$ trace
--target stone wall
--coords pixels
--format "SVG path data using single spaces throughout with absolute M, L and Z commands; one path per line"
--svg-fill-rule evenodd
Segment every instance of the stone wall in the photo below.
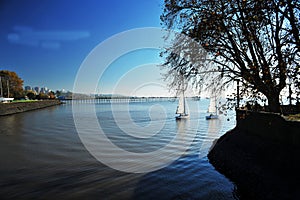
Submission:
M 19 113 L 32 110 L 39 109 L 47 107 L 61 104 L 61 102 L 57 100 L 43 100 L 39 101 L 25 102 L 7 103 L 0 103 L 0 116 L 8 115 L 12 114 Z

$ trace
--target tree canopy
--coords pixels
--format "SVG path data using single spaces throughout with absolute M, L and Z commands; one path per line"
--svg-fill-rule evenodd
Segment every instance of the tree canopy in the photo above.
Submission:
M 2 87 L 2 93 L 4 97 L 8 97 L 8 91 L 9 93 L 9 97 L 11 97 L 18 98 L 23 97 L 23 80 L 14 72 L 6 70 L 0 70 L 1 84 L 0 84 Z
M 190 70 L 198 72 L 209 63 L 219 72 L 217 77 L 225 83 L 238 79 L 242 82 L 242 87 L 262 93 L 268 100 L 268 104 L 271 111 L 280 112 L 279 95 L 282 90 L 287 84 L 291 84 L 294 91 L 299 91 L 300 74 L 299 61 L 300 40 L 299 36 L 300 4 L 297 0 L 207 0 L 165 0 L 164 9 L 161 19 L 166 28 L 180 30 L 181 33 L 191 38 L 205 49 L 207 53 L 205 60 L 201 59 L 197 62 L 190 60 L 198 57 L 194 49 L 184 41 L 179 38 L 174 40 L 173 47 L 166 50 L 167 55 L 165 64 L 163 66 L 173 70 L 181 71 L 184 69 L 187 76 L 191 75 Z M 173 65 L 176 59 L 184 59 L 184 63 Z M 174 53 L 173 49 L 181 49 L 182 54 Z M 206 79 L 201 78 L 197 80 L 202 81 Z M 187 52 L 189 52 L 191 56 L 187 56 Z

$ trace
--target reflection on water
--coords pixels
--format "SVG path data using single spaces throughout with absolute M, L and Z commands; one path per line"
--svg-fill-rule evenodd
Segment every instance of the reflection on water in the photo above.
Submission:
M 135 139 L 125 134 L 114 121 L 109 104 L 98 104 L 89 106 L 95 106 L 99 122 L 113 143 L 119 146 L 138 152 L 149 152 L 168 144 L 178 132 L 181 142 L 192 141 L 191 145 L 181 157 L 162 169 L 144 174 L 134 174 L 122 172 L 112 169 L 97 161 L 83 146 L 77 134 L 74 124 L 71 105 L 65 105 L 8 116 L 0 117 L 0 155 L 1 159 L 0 170 L 0 199 L 7 199 L 113 199 L 234 199 L 233 193 L 234 185 L 212 168 L 207 159 L 207 152 L 214 140 L 234 126 L 233 121 L 228 122 L 222 119 L 218 120 L 205 120 L 207 102 L 197 101 L 201 108 L 196 112 L 191 109 L 191 116 L 189 120 L 176 121 L 174 112 L 177 106 L 176 102 L 163 102 L 160 106 L 164 107 L 166 115 L 165 119 L 160 119 L 159 115 L 153 117 L 156 121 L 165 120 L 163 129 L 150 140 L 143 138 Z M 137 125 L 146 127 L 149 119 L 149 109 L 155 103 L 137 103 L 129 105 L 131 116 Z M 122 117 L 123 108 L 121 104 L 116 112 Z M 114 155 L 114 148 L 106 151 Z
M 157 199 L 158 196 L 161 199 L 234 199 L 232 191 L 232 184 L 222 176 L 216 173 L 213 167 L 209 165 L 207 158 L 199 159 L 199 155 L 186 155 L 177 160 L 170 165 L 160 170 L 146 174 L 140 180 L 135 190 L 134 199 Z
M 212 138 L 217 138 L 222 127 L 222 120 L 209 120 L 207 123 L 207 135 L 203 136 L 200 132 L 195 137 L 190 149 L 176 161 L 164 168 L 144 175 L 139 181 L 134 193 L 134 199 L 157 199 L 158 196 L 161 199 L 234 199 L 235 197 L 232 192 L 232 184 L 224 177 L 217 173 L 209 163 L 206 156 L 208 149 L 211 146 Z M 176 120 L 178 134 L 184 135 L 189 133 L 191 122 L 190 120 Z

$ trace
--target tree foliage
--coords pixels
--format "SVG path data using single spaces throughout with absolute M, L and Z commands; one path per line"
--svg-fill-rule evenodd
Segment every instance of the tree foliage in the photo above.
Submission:
M 44 93 L 38 93 L 40 94 L 36 95 L 36 99 L 41 100 L 49 99 L 49 95 Z
M 31 100 L 35 99 L 36 97 L 35 93 L 32 91 L 27 91 L 27 92 L 26 96 Z
M 3 94 L 4 97 L 8 97 L 8 91 L 9 93 L 9 97 L 20 98 L 24 96 L 23 89 L 23 80 L 14 72 L 6 70 L 0 70 L 0 72 Z
M 48 94 L 49 98 L 51 99 L 55 99 L 56 97 L 54 92 L 52 91 L 51 90 Z
M 164 10 L 161 19 L 166 28 L 180 30 L 182 34 L 186 35 L 193 39 L 207 51 L 206 60 L 191 61 L 191 59 L 197 59 L 194 49 L 179 38 L 176 38 L 172 48 L 165 49 L 167 53 L 165 67 L 174 70 L 178 70 L 178 68 L 174 68 L 174 61 L 180 59 L 183 55 L 185 60 L 184 67 L 188 76 L 190 71 L 197 69 L 197 73 L 208 64 L 218 70 L 219 75 L 212 79 L 221 78 L 224 83 L 228 83 L 239 78 L 243 88 L 250 89 L 257 91 L 265 95 L 268 100 L 269 109 L 278 113 L 280 108 L 279 99 L 280 92 L 286 87 L 287 82 L 292 83 L 294 89 L 299 91 L 299 78 L 300 74 L 299 65 L 300 40 L 299 35 L 300 3 L 295 0 L 202 0 L 165 0 Z M 178 48 L 186 53 L 174 55 L 173 50 Z M 208 79 L 202 78 L 197 79 L 201 81 Z M 189 51 L 191 56 L 186 56 Z

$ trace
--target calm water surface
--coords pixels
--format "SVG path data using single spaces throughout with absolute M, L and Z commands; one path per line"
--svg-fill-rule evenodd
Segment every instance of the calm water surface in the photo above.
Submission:
M 233 114 L 218 120 L 205 120 L 206 111 L 208 106 L 208 100 L 204 99 L 200 101 L 189 101 L 191 116 L 189 120 L 181 122 L 174 119 L 177 102 L 156 102 L 130 103 L 128 107 L 123 103 L 114 103 L 114 115 L 110 103 L 76 103 L 74 108 L 87 112 L 84 116 L 89 117 L 89 108 L 94 108 L 100 124 L 107 136 L 115 145 L 126 150 L 139 153 L 155 151 L 168 144 L 177 133 L 192 135 L 192 143 L 188 150 L 178 159 L 161 169 L 147 173 L 127 173 L 110 168 L 98 161 L 86 150 L 78 136 L 74 123 L 72 112 L 72 105 L 68 103 L 60 106 L 8 116 L 0 117 L 0 199 L 205 199 L 219 199 L 223 200 L 236 199 L 234 192 L 236 187 L 227 179 L 216 171 L 208 161 L 206 156 L 212 142 L 234 126 L 235 122 Z M 128 130 L 133 126 L 127 121 L 128 111 L 132 121 L 136 126 L 147 128 L 152 123 L 165 124 L 155 136 L 155 139 L 130 137 L 124 132 L 124 128 Z M 105 149 L 113 157 L 115 149 Z M 114 120 L 116 115 L 118 116 L 118 123 Z

